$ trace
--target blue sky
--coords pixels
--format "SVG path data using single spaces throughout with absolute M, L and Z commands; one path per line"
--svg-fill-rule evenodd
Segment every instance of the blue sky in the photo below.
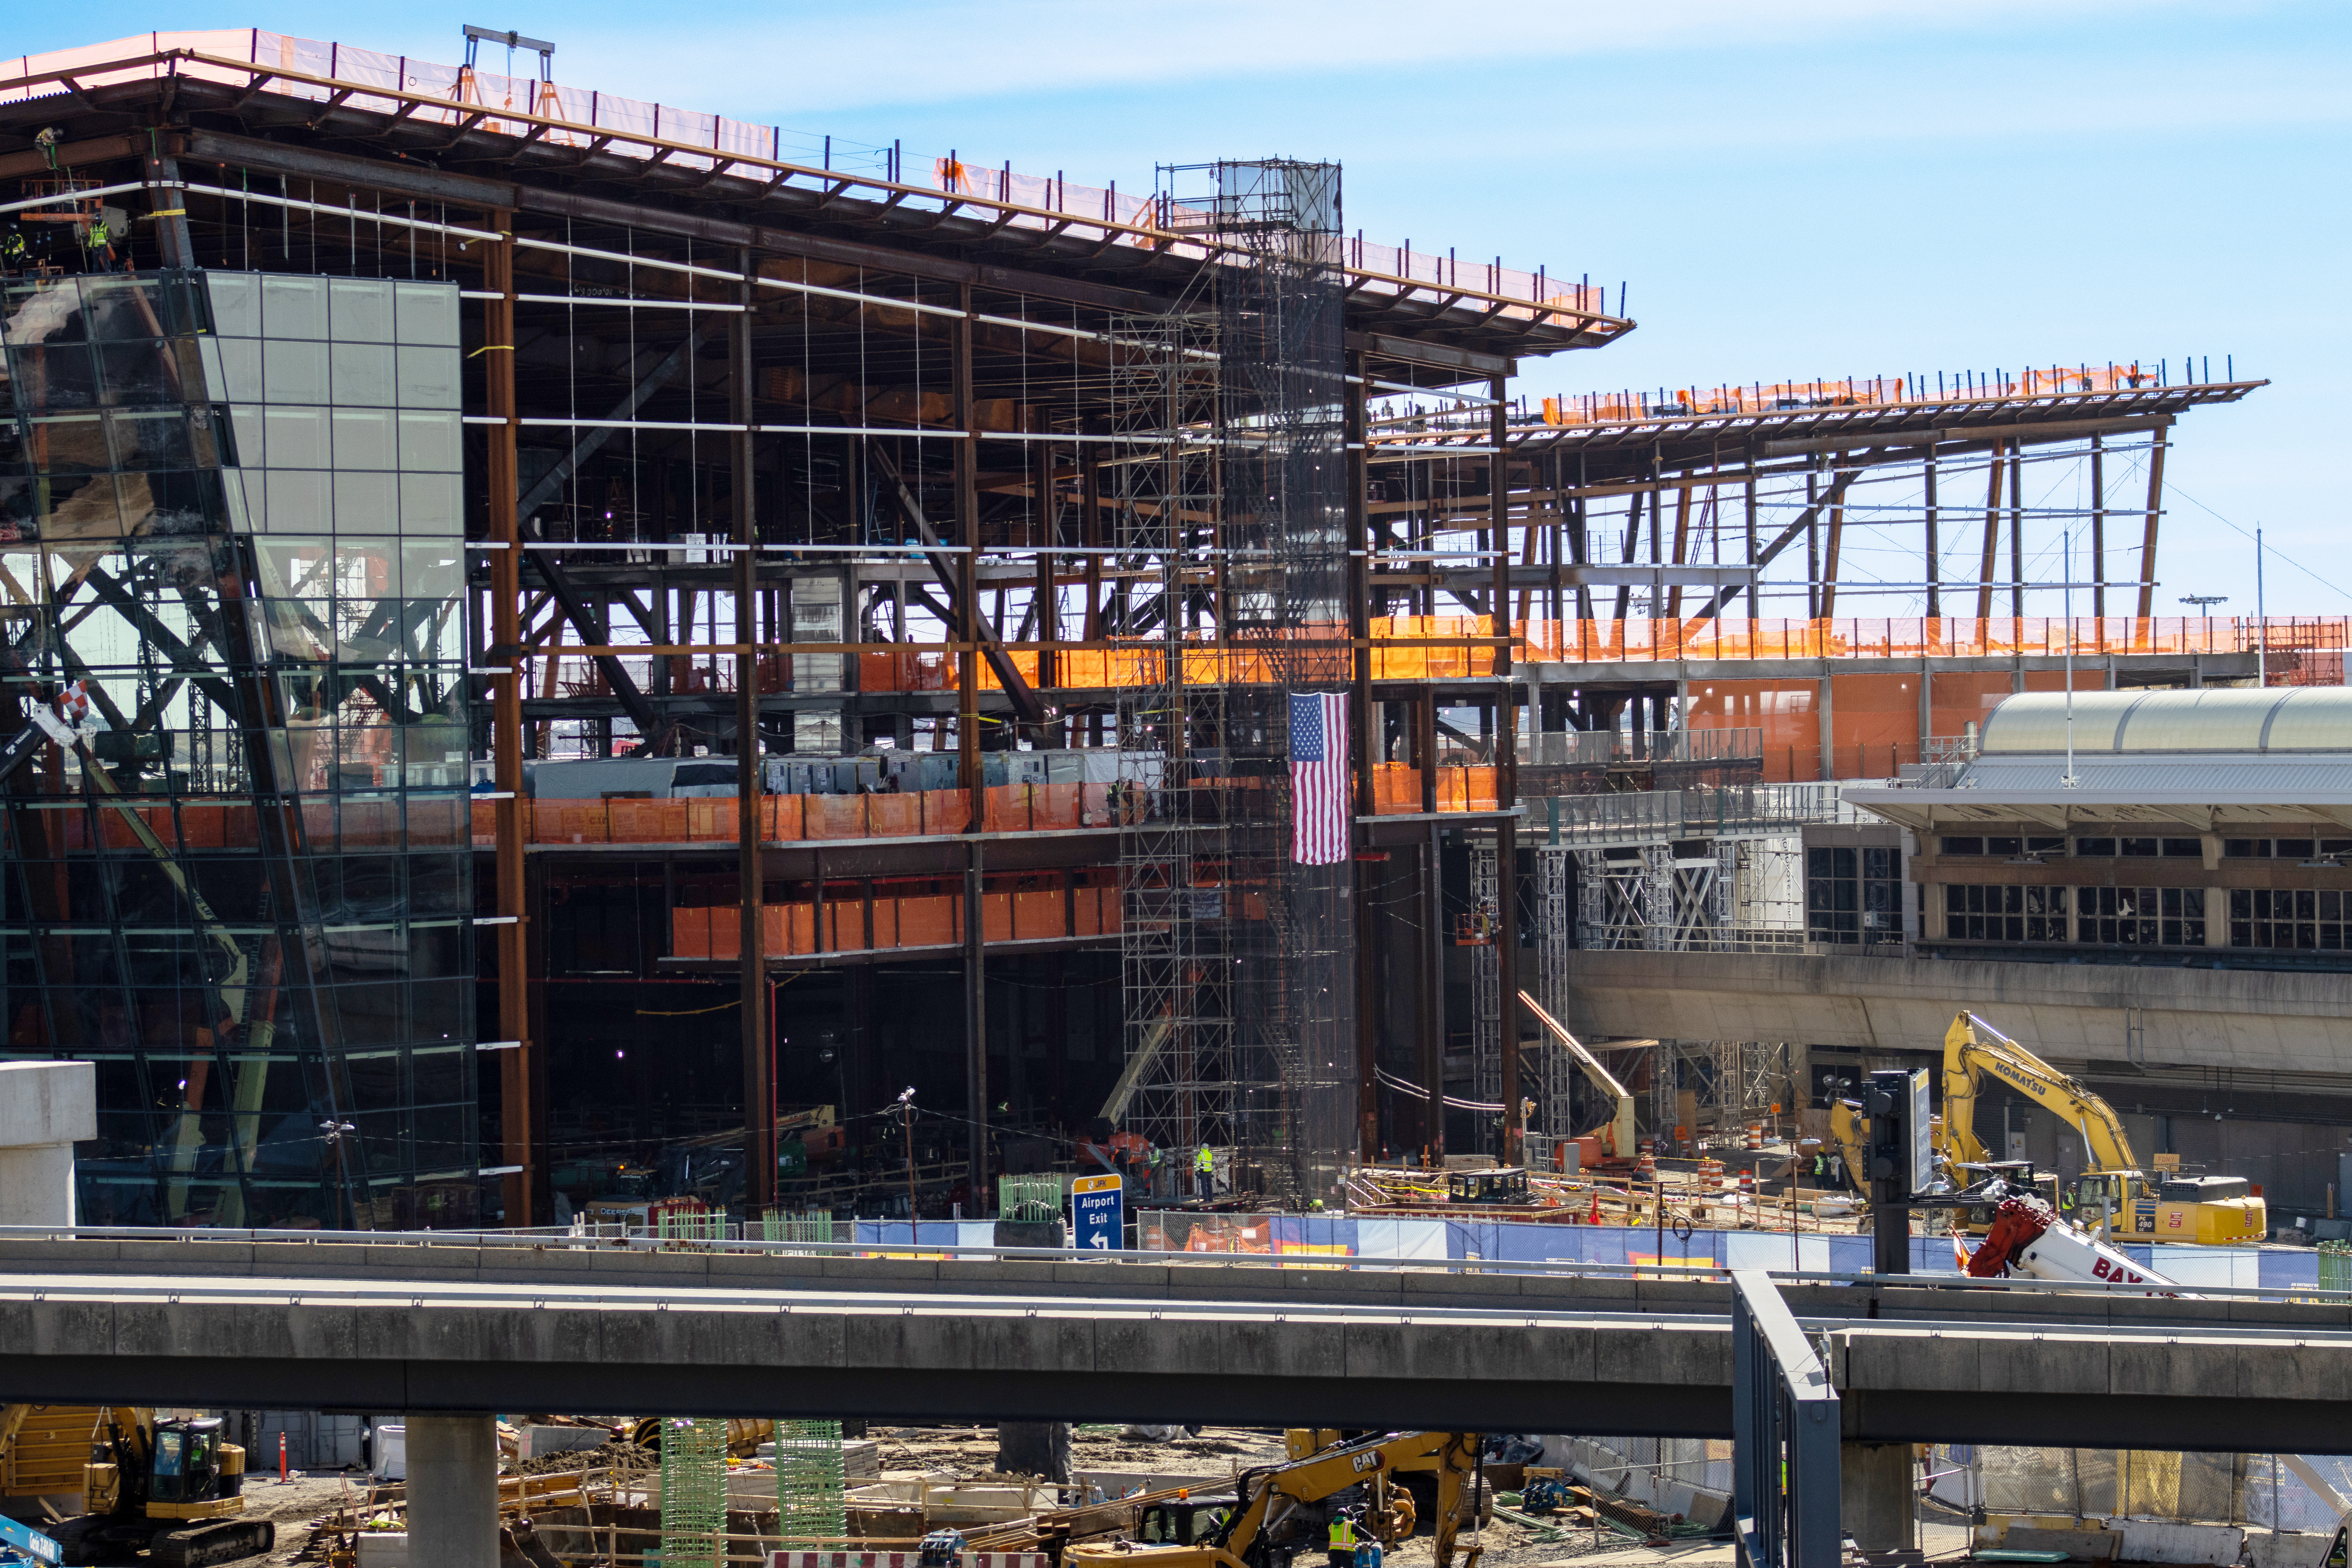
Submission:
M 455 59 L 465 20 L 553 38 L 560 80 L 932 155 L 954 146 L 969 160 L 1140 189 L 1157 163 L 1276 154 L 1342 161 L 1349 226 L 1375 239 L 1628 284 L 1638 331 L 1612 349 L 1530 364 L 1520 384 L 1528 394 L 2200 355 L 2273 382 L 2240 406 L 2189 416 L 2171 457 L 2159 609 L 2182 592 L 2227 593 L 2235 612 L 2253 607 L 2253 525 L 2268 530 L 2272 613 L 2352 613 L 2344 487 L 2330 481 L 2352 342 L 2344 295 L 2352 6 L 2335 3 L 2123 0 L 1652 0 L 1639 7 L 1501 0 L 1451 7 L 1395 0 L 1194 0 L 1181 5 L 1040 0 L 816 6 L 711 0 L 658 8 L 594 0 L 409 5 L 362 23 L 348 7 L 288 0 L 258 5 L 108 11 L 109 27 L 258 26 L 432 58 Z M 19 7 L 7 47 L 30 51 L 95 40 L 84 12 Z

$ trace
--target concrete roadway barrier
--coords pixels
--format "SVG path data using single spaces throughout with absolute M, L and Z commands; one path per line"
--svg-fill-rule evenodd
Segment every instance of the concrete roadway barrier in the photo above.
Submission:
M 955 1261 L 551 1247 L 0 1240 L 0 1388 L 14 1399 L 464 1412 L 490 1408 L 969 1419 L 1181 1420 L 1725 1436 L 1731 1432 L 1727 1285 L 1426 1268 L 1026 1260 Z M 1892 1283 L 1786 1287 L 1807 1331 L 1826 1335 L 1847 1438 L 1867 1441 L 1951 1440 L 2254 1451 L 2352 1452 L 2352 1308 L 2273 1300 L 2178 1300 L 1956 1289 Z

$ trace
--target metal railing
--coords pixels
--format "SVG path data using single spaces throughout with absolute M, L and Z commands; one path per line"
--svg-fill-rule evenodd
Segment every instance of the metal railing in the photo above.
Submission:
M 1742 1568 L 1840 1568 L 1842 1560 L 1840 1399 L 1825 1368 L 1768 1273 L 1743 1268 L 1732 1270 L 1735 1527 Z
M 1546 796 L 1527 801 L 1531 829 L 1545 836 L 1544 842 L 1581 848 L 1629 846 L 1667 839 L 1765 834 L 1859 820 L 1854 808 L 1843 802 L 1840 782 L 1717 786 L 1678 790 Z
M 1759 727 L 1641 731 L 1579 731 L 1532 733 L 1521 737 L 1519 762 L 1538 766 L 1601 766 L 1634 763 L 1713 763 L 1761 760 L 1763 731 Z

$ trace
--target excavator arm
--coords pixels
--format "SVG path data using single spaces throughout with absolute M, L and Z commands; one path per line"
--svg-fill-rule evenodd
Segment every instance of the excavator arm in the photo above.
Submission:
M 1314 1510 L 1315 1551 L 1319 1554 L 1325 1524 L 1318 1505 L 1353 1488 L 1362 1487 L 1371 1502 L 1365 1511 L 1366 1529 L 1384 1541 L 1398 1542 L 1413 1528 L 1413 1509 L 1395 1479 L 1400 1472 L 1436 1472 L 1435 1516 L 1432 1521 L 1435 1568 L 1454 1568 L 1458 1517 L 1477 1474 L 1478 1436 L 1466 1433 L 1415 1432 L 1385 1434 L 1332 1447 L 1279 1466 L 1245 1472 L 1238 1479 L 1236 1507 L 1219 1531 L 1191 1545 L 1139 1546 L 1128 1542 L 1075 1544 L 1065 1551 L 1065 1568 L 1256 1568 L 1307 1549 L 1281 1542 L 1278 1531 L 1300 1510 Z M 1475 1568 L 1477 1548 L 1472 1548 L 1461 1568 Z
M 2046 1110 L 2084 1138 L 2092 1171 L 2101 1173 L 2137 1172 L 2137 1162 L 2119 1117 L 2104 1100 L 2004 1036 L 1971 1013 L 1958 1015 L 1945 1037 L 1944 1122 L 1948 1152 L 1955 1163 L 1983 1163 L 1989 1156 L 1972 1129 L 1979 1079 L 1988 1073 Z
M 1868 1119 L 1857 1104 L 1832 1097 L 1830 1109 L 1832 1136 L 1841 1153 L 1848 1179 L 1859 1186 L 1869 1179 L 1864 1147 L 1867 1139 Z
M 1254 1477 L 1244 1475 L 1242 1484 L 1248 1492 L 1216 1544 L 1229 1556 L 1246 1562 L 1260 1535 L 1298 1507 L 1318 1503 L 1359 1484 L 1383 1491 L 1397 1470 L 1435 1468 L 1438 1489 L 1436 1516 L 1433 1521 L 1436 1568 L 1451 1568 L 1465 1475 L 1475 1477 L 1478 1439 L 1472 1434 L 1424 1432 L 1390 1435 L 1339 1446 Z

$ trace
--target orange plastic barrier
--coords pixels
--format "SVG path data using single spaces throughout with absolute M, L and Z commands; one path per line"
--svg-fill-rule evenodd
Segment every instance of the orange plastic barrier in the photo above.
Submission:
M 1085 786 L 1077 782 L 1034 786 L 1032 800 L 1032 827 L 1041 830 L 1076 829 L 1085 825 Z
M 1494 624 L 1491 616 L 1395 616 L 1371 618 L 1369 632 L 1375 645 L 1372 650 L 1373 679 L 1402 680 L 1455 678 L 1493 674 L 1495 647 L 1472 643 L 1467 638 L 1494 637 Z M 1433 640 L 1406 646 L 1381 646 L 1383 638 Z M 1517 623 L 1514 633 L 1524 639 L 1527 623 Z M 1450 637 L 1465 639 L 1449 646 L 1434 640 Z
M 870 837 L 912 837 L 922 833 L 922 799 L 919 794 L 877 795 L 866 797 L 866 831 Z
M 1606 662 L 1690 658 L 1724 659 L 1812 658 L 1856 659 L 1978 657 L 2128 654 L 2248 653 L 2263 641 L 2271 650 L 2335 650 L 2352 646 L 2352 616 L 2254 617 L 2058 617 L 1651 620 L 1522 622 L 1516 628 L 1525 658 L 1547 661 Z
M 1012 898 L 1011 892 L 983 892 L 982 896 L 982 940 L 985 942 L 1003 942 L 1014 940 Z
M 922 791 L 924 831 L 927 835 L 961 834 L 968 828 L 970 820 L 970 797 L 966 792 L 960 790 Z
M 1423 807 L 1421 770 L 1402 763 L 1379 763 L 1374 766 L 1374 807 L 1376 815 L 1412 815 L 1422 813 Z
M 810 840 L 852 839 L 866 837 L 865 798 L 861 795 L 810 795 L 803 797 L 805 817 L 804 837 Z
M 1070 921 L 1063 889 L 1055 888 L 1048 889 L 1019 891 L 1013 894 L 1013 931 L 1017 938 L 1024 940 L 1062 937 L 1069 934 Z
M 1029 831 L 1032 827 L 1032 792 L 1036 786 L 1025 784 L 988 786 L 983 792 L 984 806 L 982 831 L 992 833 Z
M 961 899 L 945 895 L 896 899 L 896 927 L 899 947 L 950 946 L 961 940 Z

